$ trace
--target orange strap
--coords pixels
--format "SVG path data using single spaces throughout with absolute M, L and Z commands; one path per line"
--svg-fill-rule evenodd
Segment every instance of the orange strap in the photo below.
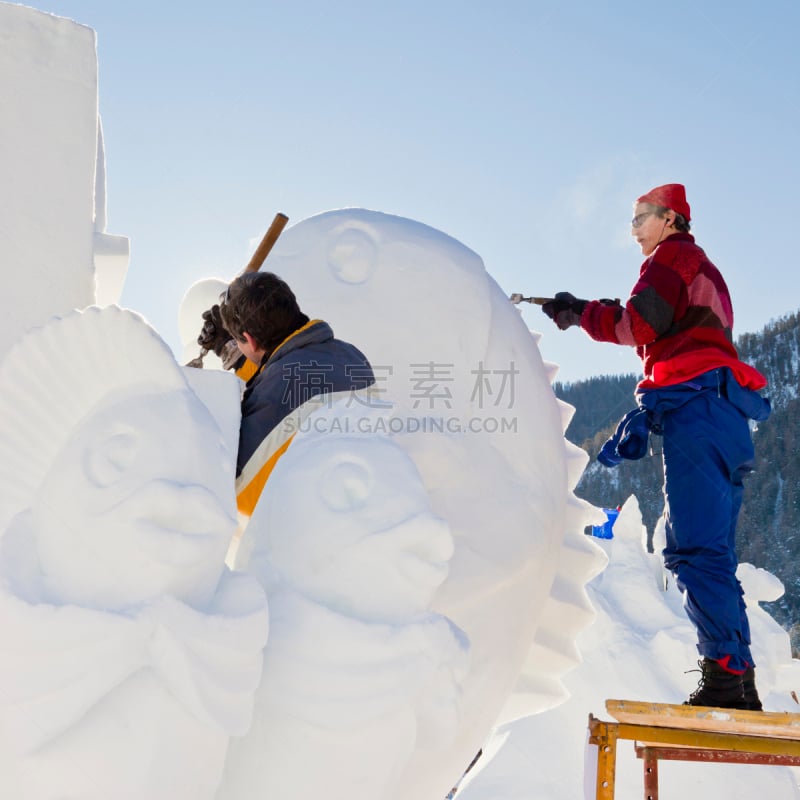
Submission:
M 239 511 L 247 516 L 251 516 L 266 483 L 274 467 L 278 460 L 288 448 L 294 436 L 294 434 L 277 448 L 270 456 L 254 477 L 237 495 L 237 506 Z

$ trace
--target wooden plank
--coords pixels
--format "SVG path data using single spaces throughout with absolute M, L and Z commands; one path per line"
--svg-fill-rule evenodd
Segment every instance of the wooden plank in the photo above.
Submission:
M 785 739 L 800 740 L 800 715 L 786 712 L 764 712 L 635 701 L 610 699 L 605 702 L 608 713 L 621 723 L 667 728 L 741 734 Z

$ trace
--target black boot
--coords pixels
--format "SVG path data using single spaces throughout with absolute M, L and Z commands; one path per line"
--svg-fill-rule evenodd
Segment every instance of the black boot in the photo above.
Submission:
M 763 709 L 758 693 L 755 682 L 754 668 L 750 667 L 745 672 L 743 676 L 743 691 L 745 701 L 749 710 L 758 711 L 762 711 Z
M 744 696 L 743 677 L 727 671 L 716 661 L 708 658 L 704 658 L 697 663 L 702 672 L 698 687 L 684 704 L 689 705 L 741 709 L 749 708 Z

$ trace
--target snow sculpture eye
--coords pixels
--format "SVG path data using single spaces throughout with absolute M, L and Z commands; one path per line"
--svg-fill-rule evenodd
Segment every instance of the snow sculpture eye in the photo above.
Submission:
M 132 465 L 137 455 L 140 437 L 138 433 L 132 430 L 114 432 L 95 441 L 87 449 L 84 455 L 84 467 L 86 476 L 98 487 L 107 487 L 120 480 Z
M 371 493 L 374 483 L 374 476 L 371 470 L 363 461 L 350 458 L 335 464 L 325 472 L 320 482 L 320 495 L 324 503 L 332 510 L 342 512 L 353 511 L 365 505 Z
M 357 228 L 348 227 L 334 238 L 328 249 L 328 261 L 330 269 L 336 278 L 350 284 L 366 283 L 372 275 L 377 265 L 378 249 L 374 238 L 368 233 Z

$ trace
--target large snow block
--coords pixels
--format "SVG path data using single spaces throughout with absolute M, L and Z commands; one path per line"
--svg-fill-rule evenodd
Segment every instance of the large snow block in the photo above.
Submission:
M 95 234 L 102 233 L 105 222 L 104 169 L 102 148 L 99 144 L 97 61 L 94 30 L 74 22 L 19 5 L 0 3 L 0 95 L 3 99 L 3 123 L 0 127 L 0 166 L 3 218 L 0 228 L 0 261 L 5 281 L 11 283 L 13 302 L 7 304 L 0 328 L 0 357 L 21 333 L 53 316 L 95 303 Z M 118 251 L 128 251 L 116 243 Z

